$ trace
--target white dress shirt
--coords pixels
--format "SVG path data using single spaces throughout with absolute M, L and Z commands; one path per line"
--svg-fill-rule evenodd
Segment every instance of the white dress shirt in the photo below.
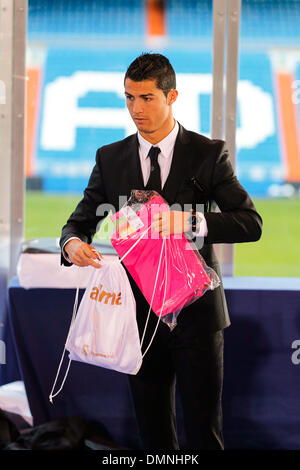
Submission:
M 175 121 L 175 125 L 172 131 L 162 140 L 153 146 L 160 148 L 160 152 L 158 155 L 158 161 L 160 168 L 162 186 L 162 190 L 169 174 L 172 161 L 174 148 L 179 128 L 177 121 Z M 145 187 L 150 176 L 150 172 L 151 162 L 150 157 L 148 157 L 149 152 L 152 146 L 153 145 L 138 133 L 139 151 L 140 160 L 144 183 Z

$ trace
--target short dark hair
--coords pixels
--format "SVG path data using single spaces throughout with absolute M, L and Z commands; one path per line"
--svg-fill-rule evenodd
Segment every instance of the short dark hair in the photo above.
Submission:
M 166 96 L 167 96 L 170 90 L 176 88 L 176 77 L 174 69 L 166 57 L 157 53 L 143 53 L 134 60 L 129 66 L 125 74 L 124 83 L 125 83 L 126 78 L 139 82 L 145 80 L 156 80 L 156 86 L 163 91 Z

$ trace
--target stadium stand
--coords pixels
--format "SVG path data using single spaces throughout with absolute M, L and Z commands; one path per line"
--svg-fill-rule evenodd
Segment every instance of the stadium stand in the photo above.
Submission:
M 107 0 L 103 1 L 89 0 L 64 0 L 63 2 L 58 0 L 45 0 L 41 1 L 33 0 L 29 0 L 28 39 L 40 39 L 49 36 L 61 36 L 65 37 L 74 35 L 84 37 L 94 35 L 103 35 L 142 36 L 144 33 L 144 13 L 143 2 L 136 0 Z
M 58 0 L 29 0 L 29 12 L 28 31 L 29 39 L 37 39 L 55 35 L 65 36 L 74 35 L 84 37 L 89 37 L 93 35 L 104 36 L 114 35 L 143 37 L 145 30 L 145 3 L 141 0 L 66 0 L 62 2 Z M 241 39 L 246 39 L 251 41 L 268 40 L 285 43 L 294 40 L 300 41 L 300 0 L 242 0 Z M 166 0 L 165 4 L 166 20 L 166 29 L 170 38 L 193 39 L 201 37 L 210 38 L 212 34 L 212 0 Z
M 252 41 L 265 40 L 270 39 L 286 43 L 292 39 L 300 40 L 300 4 L 298 0 L 242 0 L 241 29 L 241 40 L 246 39 Z M 168 29 L 170 36 L 174 37 L 193 38 L 204 36 L 211 37 L 212 33 L 212 0 L 169 0 L 167 3 L 167 13 Z

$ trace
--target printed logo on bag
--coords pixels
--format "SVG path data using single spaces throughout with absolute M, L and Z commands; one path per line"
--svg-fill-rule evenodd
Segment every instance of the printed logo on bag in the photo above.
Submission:
M 86 356 L 90 355 L 90 354 L 94 356 L 99 356 L 104 358 L 111 359 L 115 357 L 115 355 L 111 354 L 107 354 L 97 353 L 93 351 L 90 351 L 90 347 L 89 344 L 84 344 L 82 347 L 82 351 L 85 355 Z
M 104 290 L 102 290 L 103 286 L 101 283 L 98 289 L 97 285 L 93 287 L 89 297 L 93 300 L 100 302 L 104 301 L 105 304 L 108 304 L 109 300 L 111 305 L 122 305 L 121 298 L 121 293 L 120 291 L 117 295 L 115 292 L 108 292 Z

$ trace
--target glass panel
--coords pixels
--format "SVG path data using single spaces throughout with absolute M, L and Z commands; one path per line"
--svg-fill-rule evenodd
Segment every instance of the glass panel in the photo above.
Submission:
M 169 58 L 177 73 L 179 97 L 174 109 L 175 116 L 186 128 L 210 136 L 212 74 L 212 0 L 168 0 L 161 11 L 151 11 L 150 3 L 134 0 L 79 1 L 29 0 L 27 63 L 27 122 L 26 171 L 27 181 L 25 238 L 59 237 L 62 226 L 80 198 L 94 163 L 96 148 L 123 138 L 136 131 L 127 112 L 123 95 L 123 76 L 128 65 L 137 55 L 146 50 L 162 52 Z M 300 276 L 300 250 L 296 248 L 300 226 L 299 176 L 300 156 L 299 145 L 300 93 L 300 37 L 299 28 L 300 2 L 288 0 L 266 1 L 243 0 L 242 7 L 239 72 L 237 129 L 237 173 L 241 183 L 253 198 L 264 220 L 263 236 L 258 243 L 235 244 L 235 276 Z
M 237 172 L 241 182 L 253 197 L 264 222 L 262 238 L 258 243 L 235 245 L 235 275 L 278 276 L 300 276 L 300 258 L 299 241 L 300 219 L 300 84 L 300 0 L 243 0 L 242 5 L 240 61 L 239 86 L 238 90 L 239 106 L 237 137 L 238 154 L 237 163 Z
M 187 128 L 209 135 L 212 76 L 212 1 L 199 2 L 171 0 L 161 4 L 161 8 L 154 8 L 153 2 L 145 2 L 138 0 L 90 0 L 83 2 L 79 0 L 29 0 L 27 63 L 27 133 L 26 166 L 27 187 L 26 198 L 26 238 L 59 237 L 62 226 L 81 197 L 94 163 L 96 150 L 103 145 L 119 140 L 136 131 L 125 105 L 123 83 L 124 74 L 131 61 L 145 50 L 161 52 L 169 58 L 177 73 L 180 95 L 175 111 L 177 119 Z

